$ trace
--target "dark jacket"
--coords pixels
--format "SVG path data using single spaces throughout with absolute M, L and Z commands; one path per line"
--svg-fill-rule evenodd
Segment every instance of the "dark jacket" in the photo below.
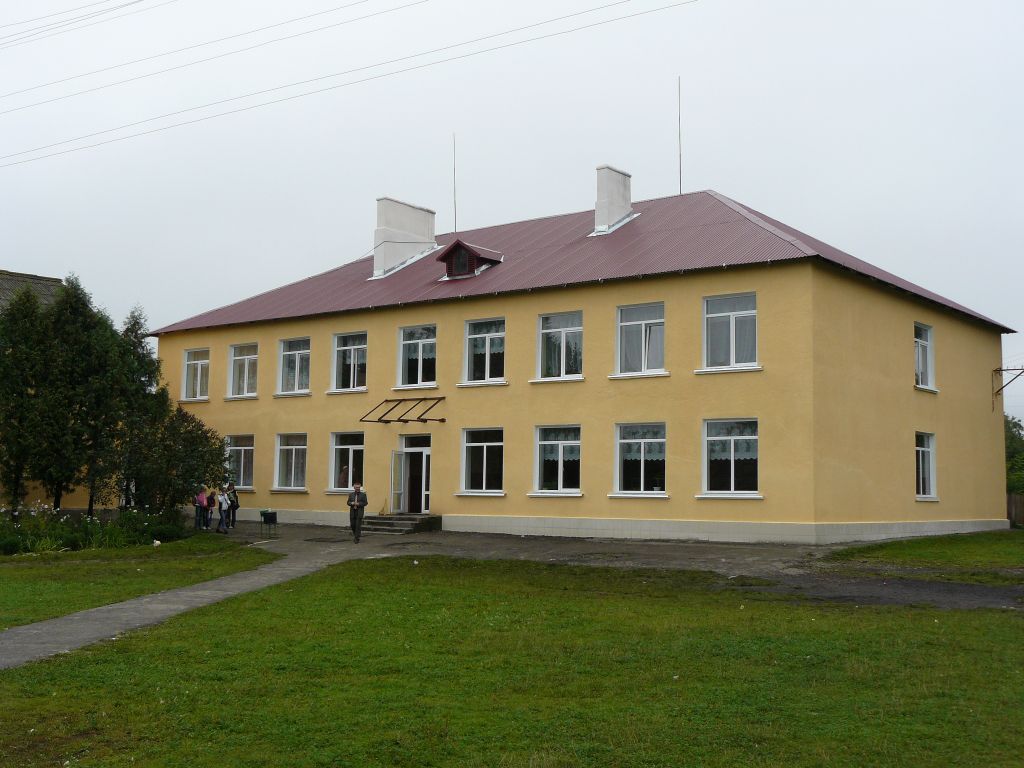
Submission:
M 368 503 L 367 494 L 363 491 L 356 492 L 354 491 L 349 494 L 347 503 L 350 508 L 365 508 Z

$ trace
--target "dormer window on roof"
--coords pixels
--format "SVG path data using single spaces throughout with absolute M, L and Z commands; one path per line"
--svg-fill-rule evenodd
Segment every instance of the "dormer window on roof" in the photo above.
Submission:
M 493 250 L 471 245 L 457 239 L 442 249 L 436 258 L 437 261 L 445 263 L 446 273 L 442 279 L 459 279 L 473 277 L 490 267 L 501 263 L 503 257 L 501 253 Z

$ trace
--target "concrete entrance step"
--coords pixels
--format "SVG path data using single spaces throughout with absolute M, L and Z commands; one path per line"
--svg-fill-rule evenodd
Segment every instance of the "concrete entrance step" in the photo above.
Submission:
M 368 516 L 364 518 L 363 530 L 367 532 L 401 534 L 437 530 L 441 530 L 441 520 L 439 516 L 416 514 L 402 514 L 404 515 Z

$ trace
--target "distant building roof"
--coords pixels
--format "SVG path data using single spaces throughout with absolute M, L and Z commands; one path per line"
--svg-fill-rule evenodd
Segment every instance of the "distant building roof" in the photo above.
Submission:
M 48 304 L 54 300 L 58 289 L 64 284 L 60 278 L 55 278 L 0 270 L 0 309 L 6 307 L 13 299 L 20 289 L 27 286 L 35 292 L 41 303 Z
M 286 319 L 402 305 L 713 269 L 817 258 L 968 316 L 1008 333 L 1013 331 L 979 313 L 878 268 L 711 190 L 634 203 L 633 210 L 640 215 L 608 234 L 593 238 L 594 211 L 579 212 L 437 236 L 441 248 L 459 240 L 476 248 L 485 248 L 502 253 L 503 262 L 469 280 L 442 280 L 446 269 L 433 258 L 420 258 L 382 278 L 369 280 L 373 272 L 373 256 L 361 258 L 326 272 L 190 318 L 154 331 L 153 335 L 200 328 Z

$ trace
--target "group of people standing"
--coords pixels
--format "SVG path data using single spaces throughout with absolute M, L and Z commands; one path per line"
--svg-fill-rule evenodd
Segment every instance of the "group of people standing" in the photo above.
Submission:
M 229 528 L 234 529 L 236 520 L 236 513 L 240 506 L 237 492 L 233 483 L 229 483 L 219 489 L 204 486 L 198 489 L 194 500 L 195 512 L 194 529 L 199 530 L 210 530 L 214 508 L 218 510 L 219 516 L 216 532 L 227 534 Z

